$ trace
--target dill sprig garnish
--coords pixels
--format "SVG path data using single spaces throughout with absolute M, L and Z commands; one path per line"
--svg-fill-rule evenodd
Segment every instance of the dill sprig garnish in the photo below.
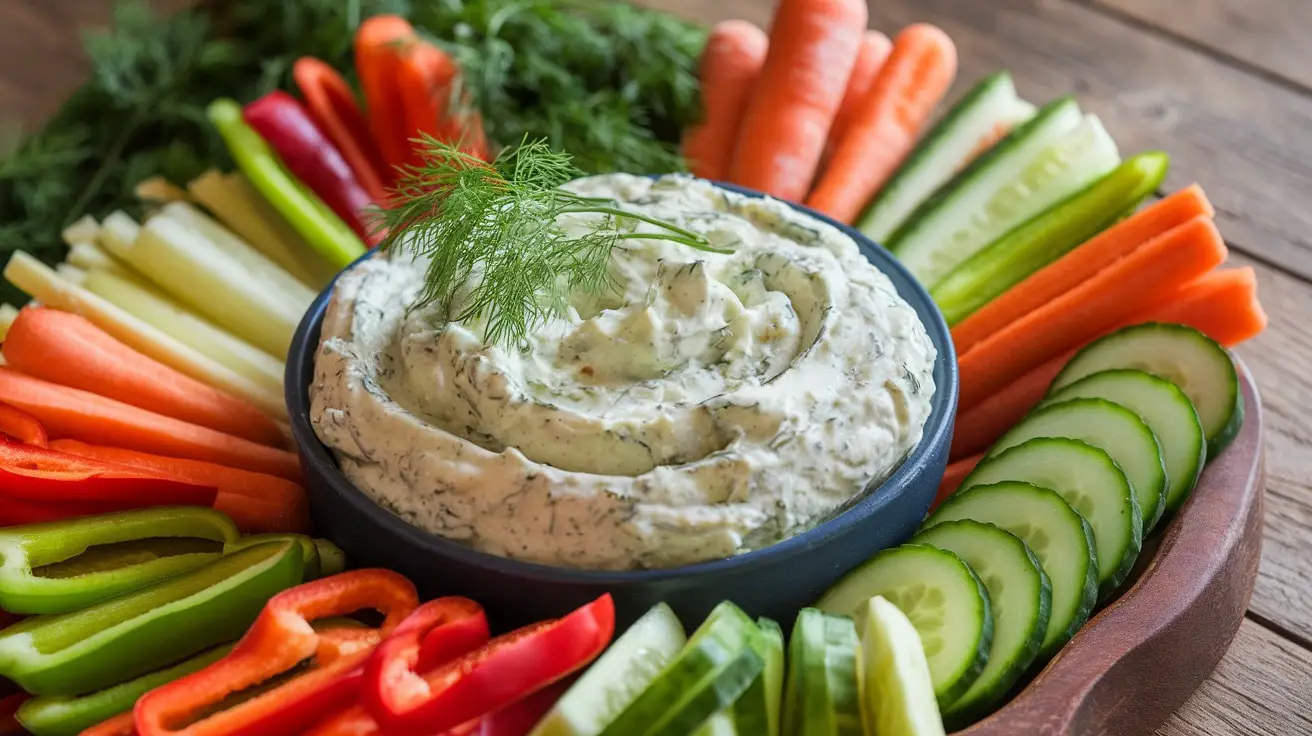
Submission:
M 612 251 L 620 241 L 632 239 L 668 240 L 695 249 L 722 254 L 730 252 L 711 247 L 705 237 L 671 223 L 620 208 L 614 200 L 582 196 L 562 189 L 562 185 L 582 175 L 569 153 L 552 150 L 545 140 L 525 138 L 520 144 L 504 149 L 491 164 L 459 150 L 456 146 L 425 137 L 425 164 L 409 168 L 399 180 L 392 208 L 381 211 L 380 221 L 388 231 L 383 248 L 401 247 L 429 261 L 422 290 L 412 309 L 434 304 L 449 321 L 484 320 L 484 342 L 512 346 L 522 344 L 528 333 L 551 317 L 565 314 L 569 295 L 578 291 L 597 293 L 613 287 L 609 266 Z M 571 215 L 594 215 L 567 232 L 560 224 L 559 218 Z M 656 227 L 657 231 L 635 232 L 629 225 L 640 221 Z

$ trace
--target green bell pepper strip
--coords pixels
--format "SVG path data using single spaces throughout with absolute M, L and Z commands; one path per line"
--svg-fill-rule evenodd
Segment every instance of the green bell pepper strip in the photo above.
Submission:
M 301 547 L 303 564 L 303 580 L 308 582 L 321 576 L 321 569 L 319 549 L 313 538 L 305 535 L 289 533 L 263 533 L 242 537 L 226 544 L 223 551 L 228 554 L 260 544 L 284 540 L 294 541 Z
M 34 695 L 78 695 L 104 689 L 150 672 L 215 645 L 238 638 L 255 619 L 272 595 L 302 583 L 303 569 L 301 546 L 293 540 L 279 540 L 236 551 L 204 566 L 76 612 L 28 618 L 0 632 L 0 674 Z
M 244 121 L 241 106 L 233 100 L 222 97 L 209 105 L 206 114 L 224 141 L 233 159 L 255 187 L 272 206 L 277 209 L 314 250 L 336 268 L 343 268 L 365 252 L 365 245 L 349 226 L 303 184 L 290 173 L 265 140 Z
M 346 566 L 346 555 L 339 547 L 329 540 L 317 537 L 314 541 L 318 549 L 320 565 L 320 577 L 327 577 L 338 574 L 344 571 Z
M 160 686 L 202 669 L 227 654 L 233 646 L 229 643 L 203 652 L 175 665 L 85 696 L 40 696 L 28 700 L 19 708 L 16 717 L 20 724 L 35 736 L 76 736 L 84 730 L 122 713 L 128 712 L 142 695 Z
M 0 529 L 0 607 L 10 612 L 29 614 L 56 614 L 78 610 L 169 577 L 192 570 L 220 558 L 224 545 L 239 538 L 239 530 L 225 514 L 204 507 L 160 507 Z

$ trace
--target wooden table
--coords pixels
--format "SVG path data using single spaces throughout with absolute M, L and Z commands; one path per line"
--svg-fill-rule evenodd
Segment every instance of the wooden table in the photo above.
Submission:
M 1099 115 L 1125 152 L 1162 148 L 1174 157 L 1168 189 L 1200 181 L 1216 205 L 1218 223 L 1232 250 L 1232 262 L 1254 266 L 1272 325 L 1263 337 L 1239 350 L 1261 382 L 1269 431 L 1267 519 L 1261 569 L 1247 619 L 1213 677 L 1159 732 L 1173 735 L 1312 734 L 1312 205 L 1312 43 L 1312 3 L 1305 0 L 879 0 L 871 5 L 872 25 L 891 34 L 914 20 L 938 24 L 957 41 L 961 59 L 960 88 L 999 68 L 1010 69 L 1023 96 L 1036 102 L 1075 92 L 1085 110 Z M 85 73 L 75 31 L 105 22 L 109 0 L 3 0 L 0 4 L 0 118 L 32 124 L 50 114 Z M 773 3 L 766 0 L 645 0 L 649 3 L 702 21 L 741 16 L 767 25 Z M 184 0 L 166 0 L 155 4 L 181 6 Z

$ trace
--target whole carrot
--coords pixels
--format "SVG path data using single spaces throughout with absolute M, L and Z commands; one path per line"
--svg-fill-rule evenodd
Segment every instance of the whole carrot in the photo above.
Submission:
M 684 140 L 684 155 L 693 174 L 707 179 L 722 180 L 728 176 L 740 127 L 751 93 L 764 65 L 769 44 L 766 34 L 756 25 L 744 20 L 729 20 L 717 24 L 712 31 L 701 58 L 699 75 L 702 89 L 703 120 L 688 130 Z
M 878 73 L 867 96 L 854 114 L 846 132 L 834 152 L 833 159 L 807 200 L 808 205 L 843 222 L 851 222 L 875 195 L 914 146 L 923 127 L 955 78 L 957 63 L 956 47 L 942 30 L 927 24 L 914 24 L 899 33 L 887 60 Z
M 815 177 L 828 133 L 842 101 L 868 19 L 866 0 L 782 0 L 774 17 L 766 60 L 744 117 L 729 180 L 783 199 L 803 201 Z
M 883 33 L 873 30 L 867 30 L 863 37 L 856 61 L 849 79 L 844 97 L 829 134 L 827 150 L 831 156 L 869 92 L 876 76 L 886 61 L 892 49 L 892 41 Z

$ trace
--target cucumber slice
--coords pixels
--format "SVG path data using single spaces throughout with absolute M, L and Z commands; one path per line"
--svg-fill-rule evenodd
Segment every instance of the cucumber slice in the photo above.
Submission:
M 863 711 L 867 717 L 866 733 L 872 736 L 944 736 L 944 727 L 935 697 L 929 666 L 918 632 L 906 615 L 895 605 L 881 597 L 875 597 L 865 605 L 862 644 Z
M 682 624 L 667 603 L 658 603 L 625 631 L 577 681 L 571 686 L 533 730 L 529 736 L 596 736 L 624 709 L 632 703 L 679 653 L 687 641 Z
M 1071 638 L 1087 619 L 1096 601 L 1098 577 L 1092 530 L 1086 521 L 1056 491 L 1020 482 L 1005 482 L 972 488 L 949 497 L 924 524 L 926 529 L 951 520 L 969 519 L 995 525 L 1021 538 L 1039 561 L 1051 583 L 1051 613 L 1039 657 L 1046 660 Z
M 717 607 L 668 666 L 600 732 L 606 736 L 684 736 L 697 728 L 715 713 L 733 704 L 761 674 L 765 665 L 753 646 L 753 639 L 758 633 L 752 621 L 736 606 L 726 602 Z
M 1179 387 L 1167 380 L 1138 370 L 1114 369 L 1089 375 L 1051 394 L 1044 404 L 1057 403 L 1074 398 L 1102 398 L 1124 406 L 1139 415 L 1154 433 L 1160 444 L 1167 473 L 1166 512 L 1173 512 L 1183 504 L 1196 483 L 1206 459 L 1206 435 L 1194 405 Z
M 862 726 L 857 657 L 859 644 L 854 622 L 845 616 L 833 616 L 813 608 L 805 608 L 800 611 L 796 620 L 789 645 L 787 682 L 785 690 L 783 733 L 787 736 L 862 736 Z
M 1058 437 L 1080 440 L 1106 451 L 1123 471 L 1133 487 L 1141 511 L 1143 535 L 1147 535 L 1155 526 L 1165 510 L 1164 501 L 1167 477 L 1160 444 L 1152 431 L 1137 414 L 1122 406 L 1102 399 L 1081 398 L 1050 405 L 1035 411 L 1006 433 L 985 456 L 993 457 L 1010 448 L 1039 437 Z
M 1088 522 L 1093 531 L 1099 572 L 1100 598 L 1108 596 L 1129 574 L 1140 551 L 1143 537 L 1142 517 L 1132 486 L 1121 469 L 1106 451 L 1081 441 L 1063 438 L 1035 438 L 1018 445 L 982 462 L 962 483 L 961 489 L 1007 481 L 1021 481 L 1056 491 Z
M 761 618 L 753 639 L 753 646 L 764 663 L 763 671 L 740 698 L 733 704 L 730 713 L 736 732 L 748 736 L 777 736 L 779 727 L 779 705 L 781 698 L 784 653 L 782 632 L 773 620 Z
M 890 240 L 888 246 L 927 288 L 934 288 L 951 271 L 993 241 L 1109 172 L 1120 162 L 1116 147 L 1096 117 L 1080 118 L 1075 102 L 1061 101 L 1046 109 L 979 159 L 925 203 Z
M 821 610 L 863 618 L 861 607 L 878 595 L 899 606 L 917 628 L 929 662 L 936 695 L 942 705 L 949 705 L 965 693 L 984 669 L 992 639 L 993 622 L 987 594 L 981 581 L 963 560 L 951 552 L 924 545 L 909 544 L 883 551 L 842 578 L 816 604 Z
M 984 148 L 996 138 L 999 130 L 1008 131 L 1033 117 L 1037 108 L 1018 97 L 1010 73 L 1002 71 L 985 78 L 961 99 L 925 136 L 885 185 L 859 220 L 858 229 L 877 242 L 884 242 L 904 222 L 917 206 L 951 178 Z
M 764 670 L 762 678 L 765 686 L 765 697 L 767 717 L 767 733 L 771 736 L 780 736 L 782 725 L 782 706 L 783 686 L 785 674 L 784 639 L 782 629 L 774 620 L 762 617 L 757 623 L 765 642 Z
M 1239 389 L 1236 369 L 1228 351 L 1203 333 L 1184 325 L 1148 323 L 1122 329 L 1090 344 L 1073 357 L 1054 381 L 1051 391 L 1061 389 L 1088 375 L 1115 368 L 1142 370 L 1170 381 L 1184 391 L 1195 407 L 1207 438 L 1207 459 L 1215 458 L 1234 438 L 1242 425 L 1244 413 L 1243 398 Z
M 1091 185 L 1053 206 L 991 243 L 956 268 L 934 287 L 932 295 L 951 327 L 1032 274 L 1099 233 L 1135 209 L 1142 200 L 1157 189 L 1167 173 L 1170 158 L 1162 152 L 1149 152 L 1133 157 Z
M 982 580 L 988 592 L 995 625 L 993 641 L 985 669 L 967 692 L 944 709 L 944 717 L 957 729 L 991 713 L 1003 700 L 1011 687 L 1034 661 L 1045 637 L 1051 610 L 1051 585 L 1038 560 L 1020 538 L 995 526 L 967 519 L 938 524 L 919 533 L 911 542 L 929 545 L 955 553 L 968 563 Z

